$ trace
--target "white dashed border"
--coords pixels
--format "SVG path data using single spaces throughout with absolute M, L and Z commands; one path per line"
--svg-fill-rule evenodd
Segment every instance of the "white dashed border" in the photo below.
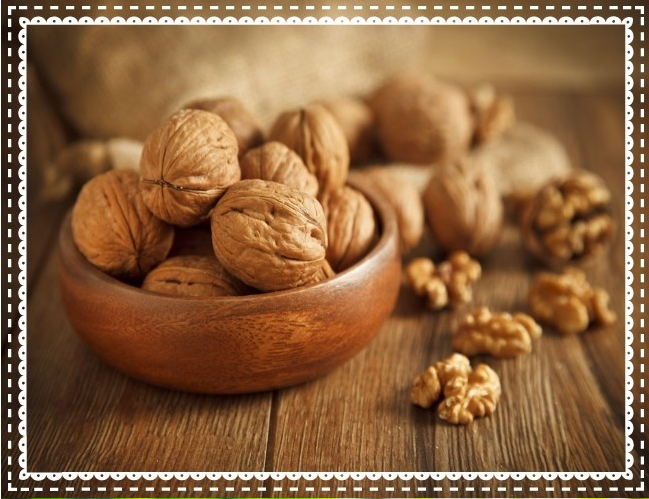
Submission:
M 8 340 L 8 376 L 6 388 L 12 391 L 12 379 L 18 374 L 18 425 L 14 424 L 15 414 L 7 413 L 8 438 L 6 450 L 9 468 L 16 450 L 14 446 L 17 425 L 19 477 L 5 476 L 8 491 L 35 492 L 127 492 L 136 494 L 155 492 L 235 492 L 235 487 L 193 486 L 172 487 L 122 486 L 75 486 L 23 487 L 19 482 L 30 479 L 39 482 L 106 480 L 129 481 L 171 480 L 205 482 L 242 480 L 275 481 L 290 480 L 299 486 L 272 486 L 272 491 L 316 493 L 371 492 L 398 494 L 402 492 L 443 492 L 445 487 L 422 487 L 417 483 L 425 480 L 463 482 L 462 486 L 448 486 L 448 492 L 467 494 L 477 491 L 504 494 L 553 492 L 559 489 L 563 492 L 617 493 L 621 491 L 644 492 L 644 437 L 641 442 L 639 487 L 607 487 L 555 486 L 554 481 L 568 482 L 572 480 L 632 480 L 633 423 L 632 356 L 640 355 L 640 370 L 644 374 L 645 343 L 644 318 L 640 319 L 640 333 L 633 348 L 633 238 L 633 176 L 639 174 L 642 183 L 645 177 L 644 139 L 640 139 L 640 158 L 633 158 L 633 87 L 639 84 L 638 115 L 634 117 L 641 134 L 645 133 L 644 63 L 634 69 L 632 42 L 636 36 L 644 43 L 644 7 L 637 5 L 572 6 L 534 5 L 464 5 L 450 6 L 426 5 L 419 6 L 385 5 L 322 6 L 298 5 L 209 5 L 78 5 L 8 6 L 8 27 L 17 19 L 20 24 L 18 58 L 7 47 L 9 102 L 7 118 L 11 120 L 12 96 L 18 97 L 19 137 L 16 145 L 8 138 L 7 176 L 14 182 L 13 172 L 18 158 L 18 200 L 20 228 L 17 239 L 9 229 L 7 251 L 8 267 L 12 269 L 12 259 L 18 258 L 18 295 L 19 299 L 18 370 L 11 370 L 15 362 L 11 335 Z M 625 131 L 626 229 L 625 233 L 626 293 L 626 377 L 625 410 L 626 470 L 613 473 L 428 473 L 370 473 L 366 472 L 324 473 L 256 473 L 155 473 L 135 472 L 86 473 L 78 472 L 34 473 L 27 471 L 26 392 L 26 201 L 26 60 L 27 26 L 45 24 L 69 25 L 88 24 L 116 25 L 127 24 L 211 24 L 218 25 L 373 24 L 466 25 L 476 24 L 529 25 L 625 25 Z M 316 489 L 308 484 L 315 479 L 337 482 L 383 479 L 395 483 L 394 487 L 321 486 Z M 546 485 L 482 487 L 476 481 L 494 480 L 500 481 L 529 479 L 533 484 L 545 479 Z M 88 17 L 83 14 L 92 8 L 111 14 L 118 13 L 143 15 L 147 17 Z M 237 8 L 254 14 L 273 13 L 273 17 L 229 17 L 227 12 Z M 602 16 L 573 18 L 569 15 L 589 9 L 602 12 Z M 640 26 L 633 26 L 633 17 L 618 17 L 633 10 L 640 13 Z M 307 16 L 318 10 L 344 16 L 316 18 Z M 152 11 L 168 14 L 196 14 L 201 17 L 149 16 Z M 44 15 L 32 18 L 20 17 L 21 11 L 29 9 Z M 240 487 L 242 492 L 264 492 L 271 487 Z M 644 242 L 640 242 L 639 263 L 644 275 Z M 402 13 L 408 17 L 375 17 L 378 11 L 398 15 Z M 551 17 L 519 17 L 523 10 Z M 644 315 L 644 289 L 640 290 L 640 313 Z M 452 13 L 453 17 L 427 17 L 431 14 Z M 411 486 L 396 486 L 396 481 L 412 482 Z M 302 10 L 308 15 L 283 17 Z M 2 209 L 12 208 L 10 195 Z M 640 229 L 640 241 L 644 241 L 644 229 Z M 220 17 L 202 17 L 205 14 L 216 14 Z M 644 213 L 640 213 L 640 223 L 644 224 Z M 644 60 L 644 46 L 639 57 Z M 11 299 L 11 285 L 6 296 Z M 12 330 L 10 317 L 6 326 Z M 640 404 L 646 403 L 642 392 Z M 639 430 L 645 436 L 643 423 Z M 639 208 L 644 209 L 643 196 Z M 419 17 L 410 17 L 414 10 Z M 6 130 L 11 135 L 11 123 Z M 644 407 L 639 415 L 644 419 Z M 503 15 L 512 12 L 514 17 Z

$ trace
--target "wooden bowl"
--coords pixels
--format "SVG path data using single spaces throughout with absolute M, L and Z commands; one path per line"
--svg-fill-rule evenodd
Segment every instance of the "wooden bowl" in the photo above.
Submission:
M 360 179 L 353 185 L 363 192 L 374 207 L 381 230 L 379 240 L 369 254 L 360 262 L 329 280 L 316 285 L 291 290 L 239 297 L 207 298 L 172 297 L 149 292 L 116 280 L 92 266 L 77 249 L 73 241 L 69 213 L 63 223 L 59 237 L 58 273 L 62 303 L 71 325 L 95 353 L 116 369 L 145 382 L 172 389 L 204 393 L 227 394 L 265 391 L 301 383 L 323 375 L 351 358 L 370 342 L 394 308 L 400 284 L 401 265 L 396 217 L 391 207 Z

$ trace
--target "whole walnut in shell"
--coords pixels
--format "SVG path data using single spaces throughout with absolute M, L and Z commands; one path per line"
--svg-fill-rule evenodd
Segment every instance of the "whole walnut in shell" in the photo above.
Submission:
M 366 102 L 359 98 L 355 97 L 343 97 L 334 100 L 333 99 L 322 103 L 334 117 L 340 126 L 346 138 L 349 147 L 350 161 L 351 165 L 356 165 L 364 163 L 370 160 L 376 153 L 377 146 L 375 122 L 373 112 Z
M 138 174 L 131 170 L 111 170 L 96 176 L 85 184 L 79 194 L 73 208 L 71 222 L 73 237 L 78 249 L 90 262 L 101 270 L 120 279 L 133 280 L 141 278 L 152 268 L 165 259 L 172 245 L 174 236 L 174 228 L 166 223 L 156 218 L 147 208 L 140 194 Z
M 376 90 L 370 98 L 369 103 L 375 114 L 379 139 L 385 153 L 390 160 L 423 164 L 453 161 L 462 156 L 470 146 L 474 129 L 474 120 L 469 100 L 465 92 L 455 85 L 419 75 L 406 75 L 396 77 L 386 82 Z
M 335 271 L 339 272 L 351 266 L 363 258 L 370 250 L 377 234 L 377 227 L 372 206 L 362 193 L 351 187 L 346 186 L 326 194 L 321 202 L 327 218 L 328 247 L 326 253 L 327 260 Z
M 484 255 L 495 246 L 501 236 L 504 210 L 502 200 L 492 179 L 487 170 L 467 162 L 457 162 L 436 168 L 423 195 L 428 223 L 437 242 L 445 251 L 463 250 L 476 257 Z
M 349 168 L 349 150 L 345 136 L 340 126 L 332 115 L 323 105 L 313 104 L 302 108 L 285 112 L 278 116 L 273 124 L 269 133 L 269 140 L 283 143 L 296 152 L 302 159 L 307 167 L 316 177 L 319 183 L 319 194 L 342 187 L 346 181 Z
M 249 150 L 262 144 L 264 139 L 261 127 L 257 120 L 248 110 L 239 99 L 231 96 L 226 96 L 222 97 L 207 98 L 194 101 L 184 107 L 191 109 L 195 109 L 207 111 L 218 115 L 223 119 L 233 132 L 236 137 L 239 151 L 238 156 L 240 158 Z
M 247 284 L 263 291 L 272 291 L 292 288 L 322 280 L 334 275 L 326 259 L 327 237 L 326 218 L 321 204 L 313 197 L 283 184 L 256 179 L 245 179 L 231 186 L 212 211 L 211 222 L 213 248 L 218 260 L 234 275 Z
M 292 150 L 282 143 L 271 141 L 249 151 L 241 158 L 240 165 L 242 179 L 261 179 L 281 183 L 295 188 L 315 197 L 318 192 L 318 182 L 315 176 L 309 172 L 301 158 Z
M 169 295 L 182 296 L 235 296 L 246 294 L 248 287 L 230 274 L 218 261 L 214 256 L 197 256 L 188 255 L 169 258 L 150 271 L 146 276 L 142 284 L 143 289 Z
M 506 94 L 502 94 L 498 93 L 493 85 L 489 84 L 482 84 L 472 89 L 468 94 L 475 117 L 474 143 L 480 143 L 497 138 L 513 126 L 516 121 L 515 115 L 514 104 L 512 97 Z
M 177 226 L 186 227 L 197 224 L 206 217 L 216 202 L 229 186 L 240 179 L 241 174 L 237 157 L 238 148 L 235 136 L 224 120 L 215 114 L 200 110 L 184 109 L 176 113 L 149 135 L 145 141 L 140 166 L 142 196 L 149 209 L 159 218 Z

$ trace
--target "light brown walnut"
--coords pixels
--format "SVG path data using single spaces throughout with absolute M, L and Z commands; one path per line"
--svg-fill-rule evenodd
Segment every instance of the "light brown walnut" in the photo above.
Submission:
M 178 296 L 208 297 L 227 296 L 239 296 L 250 292 L 248 287 L 229 273 L 218 261 L 214 256 L 204 256 L 188 255 L 168 258 L 148 273 L 142 284 L 143 289 L 163 294 Z
M 184 109 L 176 113 L 150 134 L 145 141 L 140 166 L 142 196 L 149 209 L 159 218 L 177 226 L 186 227 L 194 225 L 205 219 L 216 202 L 228 187 L 240 179 L 241 174 L 237 157 L 238 148 L 235 136 L 224 120 L 215 114 L 200 110 Z
M 284 112 L 277 117 L 270 130 L 268 140 L 282 142 L 299 155 L 311 173 L 317 177 L 319 185 L 319 194 L 342 187 L 346 183 L 349 166 L 349 150 L 345 136 L 340 126 L 333 116 L 323 105 L 313 104 L 301 108 Z
M 452 424 L 470 424 L 475 418 L 491 415 L 495 410 L 501 394 L 501 387 L 498 375 L 489 367 L 485 364 L 479 364 L 473 369 L 468 358 L 460 353 L 453 353 L 451 356 L 430 366 L 422 373 L 416 377 L 411 390 L 410 398 L 412 403 L 424 408 L 431 408 L 437 403 L 437 413 L 440 418 Z
M 110 170 L 94 177 L 83 186 L 73 207 L 71 222 L 73 237 L 78 249 L 90 262 L 101 270 L 115 277 L 126 280 L 136 280 L 142 277 L 152 268 L 165 259 L 172 246 L 175 228 L 156 218 L 147 208 L 141 196 L 138 174 L 131 170 Z
M 559 266 L 569 263 L 581 263 L 591 261 L 604 252 L 611 243 L 614 233 L 614 222 L 609 210 L 610 193 L 603 179 L 591 172 L 580 170 L 566 177 L 547 183 L 527 203 L 523 210 L 520 225 L 525 246 L 534 256 L 553 266 Z
M 469 96 L 475 118 L 474 143 L 481 143 L 499 137 L 505 132 L 513 127 L 516 121 L 514 102 L 511 96 L 498 93 L 493 85 L 489 84 L 483 84 L 476 87 L 469 92 Z
M 455 350 L 467 356 L 486 354 L 498 357 L 510 357 L 531 352 L 532 347 L 532 340 L 537 339 L 541 336 L 542 330 L 532 317 L 522 313 L 511 314 L 504 312 L 497 312 L 493 313 L 486 307 L 481 307 L 466 315 L 453 334 L 452 345 Z
M 271 141 L 248 151 L 240 160 L 241 175 L 242 179 L 251 179 L 255 178 L 282 183 L 295 188 L 315 197 L 318 193 L 318 179 L 307 168 L 299 155 L 282 143 Z
M 346 138 L 348 144 L 350 157 L 350 165 L 356 165 L 363 164 L 375 156 L 377 148 L 376 129 L 373 112 L 366 102 L 359 98 L 355 97 L 343 97 L 336 99 L 323 102 L 324 107 L 332 114 L 340 126 Z
M 207 111 L 218 115 L 222 118 L 233 132 L 237 140 L 239 159 L 249 150 L 262 144 L 264 139 L 261 127 L 257 120 L 244 105 L 240 100 L 232 96 L 224 96 L 195 100 L 184 107 L 191 109 L 195 109 Z
M 583 271 L 573 268 L 569 268 L 559 274 L 545 272 L 539 273 L 530 289 L 528 297 L 528 305 L 533 316 L 539 321 L 549 325 L 562 334 L 571 334 L 582 333 L 594 324 L 608 326 L 614 323 L 617 315 L 609 308 L 609 294 L 604 290 L 590 285 Z
M 406 277 L 415 294 L 427 297 L 427 307 L 433 310 L 439 310 L 449 306 L 457 306 L 472 301 L 472 285 L 481 277 L 481 267 L 478 261 L 471 258 L 466 252 L 456 251 L 451 254 L 448 259 L 437 265 L 430 259 L 426 257 L 419 257 L 412 260 L 406 268 Z
M 327 235 L 327 222 L 322 206 L 315 198 L 283 184 L 256 179 L 245 179 L 231 186 L 212 211 L 211 218 L 212 242 L 217 259 L 234 275 L 247 284 L 263 291 L 271 291 L 294 288 L 333 276 L 326 261 Z
M 461 161 L 436 168 L 423 194 L 423 198 L 428 224 L 437 243 L 446 251 L 463 250 L 474 256 L 483 256 L 495 247 L 501 238 L 504 215 L 503 203 L 494 181 L 488 170 L 467 161 Z
M 372 206 L 361 192 L 347 185 L 326 194 L 322 199 L 322 205 L 327 218 L 327 224 L 328 244 L 326 254 L 327 260 L 336 272 L 340 272 L 355 264 L 367 254 L 375 241 L 377 234 L 377 225 Z
M 368 100 L 375 115 L 379 139 L 385 154 L 390 160 L 421 164 L 441 163 L 456 160 L 467 151 L 471 143 L 474 126 L 474 121 L 469 100 L 465 92 L 455 85 L 421 75 L 401 75 L 388 80 L 378 87 Z

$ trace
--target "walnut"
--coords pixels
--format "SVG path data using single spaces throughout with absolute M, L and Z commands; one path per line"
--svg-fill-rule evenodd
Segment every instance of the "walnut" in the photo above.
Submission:
M 528 303 L 531 313 L 536 319 L 553 327 L 561 334 L 572 334 L 584 332 L 594 323 L 607 326 L 613 324 L 616 319 L 616 314 L 608 307 L 609 295 L 605 290 L 591 286 L 587 280 L 584 272 L 575 268 L 568 268 L 560 274 L 544 272 L 539 273 L 528 294 Z
M 145 141 L 140 166 L 142 196 L 149 209 L 159 218 L 175 225 L 186 227 L 196 224 L 208 216 L 209 212 L 228 187 L 240 179 L 241 174 L 237 158 L 238 147 L 235 136 L 222 118 L 206 111 L 185 109 L 174 114 L 161 126 L 150 134 Z
M 372 206 L 362 193 L 347 185 L 326 194 L 322 200 L 322 205 L 327 218 L 327 226 L 328 244 L 326 252 L 327 260 L 336 272 L 342 271 L 356 263 L 368 253 L 374 243 L 377 233 L 377 226 Z
M 326 259 L 327 237 L 326 218 L 321 205 L 315 198 L 283 184 L 256 179 L 245 179 L 231 186 L 213 209 L 211 216 L 212 241 L 215 254 L 228 271 L 250 286 L 265 291 L 272 291 L 292 288 L 333 276 Z
M 412 183 L 393 173 L 390 167 L 384 166 L 367 167 L 351 174 L 360 175 L 369 178 L 372 184 L 380 194 L 393 208 L 397 216 L 402 255 L 408 254 L 421 240 L 425 226 L 423 202 L 418 190 Z
M 146 207 L 140 194 L 138 174 L 131 170 L 110 170 L 96 176 L 85 184 L 79 193 L 72 211 L 71 225 L 74 240 L 79 250 L 90 262 L 101 270 L 120 279 L 133 280 L 141 278 L 152 268 L 165 259 L 173 243 L 174 233 L 173 227 L 155 217 Z
M 547 183 L 524 207 L 520 221 L 524 245 L 532 254 L 548 264 L 558 266 L 568 263 L 583 263 L 593 260 L 607 248 L 612 240 L 614 232 L 614 222 L 609 212 L 610 194 L 605 183 L 599 176 L 587 171 L 576 171 L 570 176 Z
M 501 237 L 504 215 L 503 202 L 492 178 L 486 169 L 465 161 L 440 166 L 434 172 L 423 194 L 423 198 L 428 224 L 437 243 L 446 251 L 463 250 L 476 257 L 482 256 L 488 252 L 497 244 Z
M 501 387 L 498 375 L 489 367 L 485 364 L 480 364 L 472 369 L 469 359 L 461 354 L 455 353 L 447 358 L 434 364 L 416 378 L 410 394 L 411 402 L 424 408 L 432 407 L 438 400 L 437 413 L 440 418 L 454 424 L 469 424 L 477 417 L 483 417 L 492 414 L 495 410 L 501 394 Z
M 481 143 L 499 137 L 513 126 L 516 120 L 513 100 L 511 96 L 497 93 L 493 85 L 487 84 L 482 84 L 468 93 L 475 119 L 474 143 Z
M 250 150 L 240 159 L 240 164 L 242 179 L 248 179 L 255 178 L 282 183 L 295 188 L 315 197 L 318 192 L 318 180 L 306 167 L 299 155 L 280 142 L 268 142 L 263 145 Z
M 396 77 L 387 81 L 378 88 L 369 99 L 369 103 L 375 115 L 379 140 L 387 157 L 393 161 L 398 161 L 423 164 L 453 161 L 462 156 L 468 149 L 472 139 L 474 124 L 469 100 L 465 92 L 455 85 L 419 75 L 407 75 Z
M 194 101 L 185 106 L 187 108 L 207 111 L 219 115 L 226 123 L 233 132 L 236 138 L 238 146 L 238 155 L 240 159 L 248 150 L 257 147 L 263 143 L 263 135 L 261 127 L 255 117 L 248 111 L 240 100 L 231 96 L 223 96 L 225 97 L 207 98 Z
M 282 142 L 297 153 L 302 159 L 309 170 L 317 177 L 319 184 L 319 194 L 342 187 L 346 181 L 349 168 L 349 150 L 345 136 L 340 126 L 328 110 L 321 105 L 313 104 L 302 108 L 285 112 L 278 116 L 271 128 L 269 135 L 269 140 Z
M 531 352 L 532 340 L 539 338 L 542 333 L 541 327 L 528 315 L 521 313 L 511 314 L 503 312 L 493 313 L 486 307 L 482 307 L 466 315 L 453 335 L 452 345 L 455 350 L 467 356 L 473 356 L 483 354 L 488 354 L 499 357 L 509 357 Z
M 439 310 L 448 306 L 455 306 L 470 302 L 472 298 L 472 285 L 481 275 L 481 267 L 479 263 L 471 258 L 466 252 L 456 251 L 451 254 L 447 260 L 436 266 L 431 259 L 424 257 L 414 258 L 406 268 L 406 277 L 413 291 L 419 296 L 427 296 L 427 306 L 433 310 Z
M 236 296 L 248 293 L 247 286 L 227 272 L 214 256 L 202 256 L 188 255 L 168 258 L 153 269 L 146 276 L 141 287 L 147 290 L 169 295 L 202 297 L 213 296 Z
M 366 102 L 359 98 L 355 97 L 344 97 L 334 100 L 323 102 L 323 106 L 332 114 L 340 126 L 346 138 L 348 144 L 350 157 L 350 165 L 356 165 L 361 164 L 366 162 L 375 156 L 377 147 L 375 122 L 373 112 Z

